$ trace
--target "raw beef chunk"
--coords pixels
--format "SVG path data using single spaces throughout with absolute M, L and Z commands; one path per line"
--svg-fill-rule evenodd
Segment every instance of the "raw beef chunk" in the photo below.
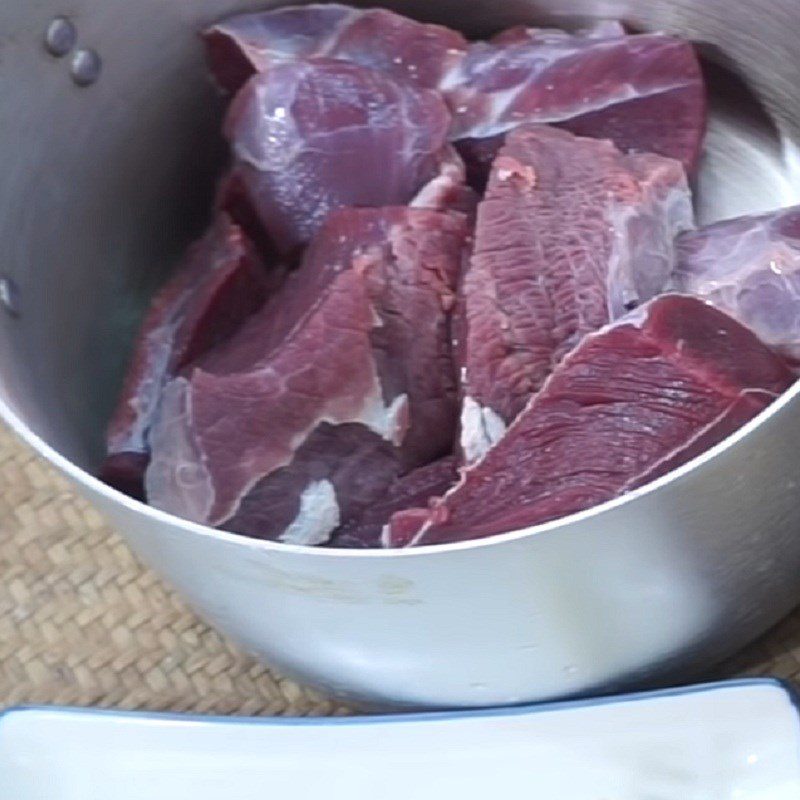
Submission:
M 231 104 L 224 128 L 236 156 L 240 191 L 244 191 L 271 240 L 282 253 L 289 253 L 309 241 L 330 211 L 345 206 L 375 207 L 409 203 L 421 188 L 440 172 L 450 115 L 438 93 L 393 81 L 381 72 L 328 58 L 282 63 L 250 79 Z
M 764 408 L 791 384 L 792 376 L 782 360 L 737 321 L 697 299 L 678 295 L 664 295 L 597 333 L 588 335 L 557 369 L 496 446 L 480 462 L 464 471 L 458 484 L 428 513 L 398 512 L 384 533 L 386 545 L 445 543 L 473 539 L 534 525 L 595 506 L 668 472 L 717 443 Z
M 684 233 L 677 241 L 678 264 L 672 281 L 676 291 L 690 293 L 705 299 L 751 328 L 764 342 L 776 348 L 794 363 L 800 363 L 800 206 L 758 216 L 745 217 L 718 223 L 694 232 Z
M 485 198 L 479 205 L 474 253 L 463 282 L 464 319 L 458 327 L 458 355 L 463 393 L 461 446 L 468 462 L 480 456 L 500 435 L 567 352 L 586 335 L 661 291 L 674 267 L 673 237 L 692 225 L 691 198 L 680 162 L 650 154 L 622 155 L 610 142 L 576 137 L 567 132 L 544 126 L 523 126 L 512 132 L 495 162 Z
M 701 71 L 692 44 L 661 34 L 625 36 L 613 25 L 574 35 L 533 31 L 528 35 L 516 28 L 492 42 L 473 43 L 466 57 L 445 77 L 441 87 L 454 115 L 450 138 L 456 141 L 477 184 L 485 174 L 506 132 L 525 122 L 557 124 L 577 134 L 597 138 L 609 138 L 624 152 L 651 152 L 681 160 L 690 173 L 696 167 L 705 130 L 706 98 Z
M 467 43 L 461 34 L 439 25 L 424 24 L 383 9 L 357 9 L 335 3 L 292 7 L 236 16 L 208 28 L 203 34 L 212 71 L 219 85 L 229 91 L 236 91 L 254 73 L 264 71 L 280 61 L 314 57 L 336 58 L 380 70 L 394 78 L 412 82 L 422 87 L 434 88 L 466 49 Z
M 455 115 L 450 135 L 465 156 L 474 184 L 480 189 L 506 132 L 524 122 L 555 123 L 581 135 L 612 139 L 623 151 L 652 152 L 680 159 L 690 172 L 696 167 L 705 129 L 706 105 L 704 83 L 692 44 L 661 34 L 627 36 L 619 22 L 603 21 L 573 35 L 560 30 L 514 27 L 485 42 L 467 43 L 461 35 L 441 26 L 424 24 L 381 9 L 360 10 L 338 5 L 310 5 L 237 16 L 209 28 L 204 34 L 212 70 L 221 86 L 236 91 L 253 74 L 274 68 L 278 63 L 309 58 L 332 58 L 375 69 L 394 79 L 442 92 Z
M 261 537 L 305 544 L 322 543 L 338 527 L 380 497 L 395 477 L 451 452 L 457 409 L 456 387 L 449 342 L 449 315 L 464 255 L 468 223 L 462 214 L 396 207 L 379 209 L 347 209 L 332 213 L 283 288 L 229 340 L 168 385 L 152 437 L 153 457 L 145 479 L 151 504 L 190 519 Z
M 103 479 L 134 496 L 142 496 L 142 479 L 148 459 L 148 434 L 164 383 L 172 376 L 229 335 L 263 303 L 270 284 L 277 281 L 279 275 L 269 276 L 241 230 L 224 215 L 220 215 L 205 236 L 191 248 L 183 265 L 155 297 L 141 328 L 118 404 L 107 429 L 107 458 L 102 469 Z
M 377 500 L 366 506 L 361 514 L 337 530 L 331 541 L 331 546 L 356 549 L 380 547 L 382 530 L 395 512 L 410 509 L 419 509 L 419 513 L 425 515 L 428 502 L 443 495 L 458 480 L 457 463 L 455 457 L 449 456 L 416 469 L 407 474 L 396 479 Z

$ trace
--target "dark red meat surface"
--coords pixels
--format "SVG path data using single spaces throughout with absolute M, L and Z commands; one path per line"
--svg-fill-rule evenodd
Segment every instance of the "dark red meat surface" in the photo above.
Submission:
M 458 479 L 457 459 L 451 455 L 416 469 L 394 480 L 380 497 L 364 507 L 363 511 L 338 530 L 330 542 L 333 547 L 357 549 L 380 547 L 383 529 L 395 512 L 411 509 L 418 509 L 423 516 L 429 500 L 435 500 L 449 490 Z
M 595 506 L 666 473 L 719 442 L 762 410 L 793 381 L 785 362 L 735 320 L 700 300 L 680 295 L 664 295 L 596 334 L 590 334 L 569 354 L 496 446 L 481 461 L 464 471 L 458 484 L 426 514 L 414 511 L 396 513 L 384 535 L 388 546 L 420 545 L 468 540 L 527 527 Z
M 521 123 L 547 123 L 564 127 L 580 135 L 611 139 L 624 151 L 656 153 L 681 160 L 690 173 L 696 168 L 705 131 L 706 99 L 703 79 L 693 46 L 686 41 L 658 33 L 626 35 L 621 23 L 607 19 L 577 33 L 519 26 L 501 32 L 488 41 L 468 44 L 460 34 L 442 26 L 425 24 L 382 9 L 361 10 L 335 4 L 300 6 L 233 17 L 203 32 L 212 69 L 221 87 L 236 90 L 253 74 L 270 69 L 283 62 L 308 58 L 334 58 L 378 70 L 395 80 L 441 91 L 454 114 L 450 136 L 464 155 L 475 185 L 481 188 L 504 134 Z

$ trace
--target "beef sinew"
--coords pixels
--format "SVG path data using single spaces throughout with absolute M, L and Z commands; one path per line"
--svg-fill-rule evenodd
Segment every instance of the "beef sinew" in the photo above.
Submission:
M 664 295 L 597 333 L 588 335 L 554 372 L 541 391 L 529 403 L 499 443 L 479 463 L 463 471 L 461 481 L 430 510 L 398 512 L 384 533 L 388 546 L 432 544 L 467 540 L 531 526 L 592 507 L 659 477 L 713 446 L 761 411 L 793 381 L 785 362 L 737 321 L 700 300 L 681 295 Z
M 153 456 L 146 477 L 147 497 L 153 505 L 190 519 L 255 536 L 316 545 L 381 495 L 396 476 L 443 456 L 452 449 L 457 402 L 449 339 L 449 317 L 469 230 L 463 214 L 396 207 L 380 209 L 349 209 L 332 213 L 306 253 L 300 269 L 288 278 L 283 288 L 236 335 L 168 385 L 152 436 Z
M 674 266 L 674 236 L 692 226 L 691 198 L 682 166 L 676 161 L 651 154 L 623 155 L 610 142 L 583 138 L 545 126 L 523 126 L 512 132 L 495 161 L 485 199 L 479 204 L 474 253 L 462 284 L 464 312 L 457 333 L 463 395 L 461 446 L 468 461 L 473 461 L 494 443 L 567 352 L 585 336 L 661 291 Z
M 137 498 L 143 495 L 142 479 L 149 456 L 149 431 L 165 382 L 191 362 L 233 333 L 238 326 L 263 303 L 269 289 L 276 286 L 282 274 L 277 268 L 269 275 L 241 230 L 224 215 L 219 215 L 210 229 L 189 251 L 183 264 L 154 298 L 140 329 L 119 401 L 107 429 L 107 456 L 101 473 L 104 480 Z
M 679 159 L 690 172 L 696 167 L 705 131 L 706 119 L 706 98 L 703 77 L 691 43 L 661 34 L 623 36 L 618 25 L 612 24 L 574 35 L 515 29 L 493 41 L 475 43 L 440 85 L 454 115 L 450 138 L 456 141 L 479 184 L 506 133 L 522 123 L 552 123 L 580 135 L 610 139 L 624 152 L 650 152 Z
M 239 191 L 245 193 L 254 212 L 278 251 L 288 255 L 310 240 L 330 211 L 347 206 L 376 207 L 409 203 L 421 188 L 440 173 L 450 116 L 438 93 L 395 81 L 378 71 L 334 59 L 312 59 L 279 64 L 249 80 L 232 101 L 225 123 L 225 133 L 234 150 Z
M 211 26 L 203 34 L 211 69 L 220 87 L 234 92 L 254 73 L 267 70 L 279 62 L 301 58 L 324 57 L 348 61 L 385 72 L 393 78 L 410 82 L 425 88 L 436 88 L 442 77 L 466 50 L 468 44 L 461 34 L 442 26 L 422 23 L 384 9 L 358 9 L 334 3 L 290 7 L 236 16 Z
M 678 262 L 672 283 L 676 290 L 702 297 L 748 326 L 766 343 L 776 348 L 796 365 L 800 364 L 800 205 L 766 214 L 727 220 L 681 236 L 677 242 Z

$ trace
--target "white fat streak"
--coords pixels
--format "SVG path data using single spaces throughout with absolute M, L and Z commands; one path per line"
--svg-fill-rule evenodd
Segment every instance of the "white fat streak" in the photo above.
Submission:
M 299 511 L 296 517 L 278 538 L 281 542 L 298 545 L 315 546 L 327 542 L 333 532 L 340 524 L 340 511 L 332 483 L 327 480 L 312 481 L 301 494 Z
M 168 369 L 170 359 L 173 353 L 172 347 L 176 333 L 179 328 L 192 295 L 191 287 L 185 287 L 168 319 L 156 328 L 148 332 L 145 339 L 147 361 L 150 365 L 150 375 L 138 387 L 134 396 L 129 400 L 128 405 L 135 415 L 134 424 L 130 432 L 122 436 L 115 437 L 110 443 L 113 449 L 145 451 L 149 448 L 148 435 L 160 401 L 162 385 L 171 377 Z
M 385 549 L 389 549 L 394 548 L 391 539 L 391 524 L 387 523 L 382 527 L 380 537 L 381 547 Z
M 446 197 L 449 191 L 464 184 L 466 180 L 465 166 L 457 151 L 450 145 L 446 145 L 439 154 L 440 161 L 438 174 L 422 187 L 410 202 L 408 207 L 417 208 L 439 208 L 441 204 L 441 198 Z
M 490 408 L 481 405 L 471 397 L 466 396 L 462 405 L 461 420 L 461 434 L 460 443 L 467 463 L 472 464 L 484 456 L 502 437 L 506 430 L 506 425 L 502 418 Z
M 438 209 L 440 205 L 439 198 L 445 196 L 454 186 L 458 185 L 453 179 L 451 175 L 445 174 L 440 174 L 432 179 L 422 187 L 408 205 L 412 208 L 431 208 Z
M 255 473 L 239 492 L 239 501 L 246 496 L 259 481 L 290 463 L 294 454 L 321 423 L 336 425 L 359 422 L 385 440 L 397 447 L 401 445 L 407 431 L 409 418 L 408 399 L 406 394 L 398 395 L 387 407 L 384 402 L 379 379 L 375 371 L 373 385 L 370 392 L 365 398 L 360 408 L 354 414 L 344 414 L 336 413 L 335 408 L 328 408 L 307 427 L 292 438 L 290 450 L 292 455 L 273 464 L 267 473 Z M 207 524 L 219 525 L 234 516 L 238 509 L 238 501 L 218 519 L 213 520 Z
M 384 403 L 379 390 L 377 396 L 373 393 L 367 399 L 358 417 L 354 422 L 360 422 L 385 440 L 397 446 L 401 445 L 407 427 L 406 422 L 408 415 L 408 398 L 405 393 L 397 396 L 387 408 Z M 334 419 L 329 421 L 335 423 Z
M 145 474 L 146 495 L 150 504 L 157 508 L 199 523 L 207 523 L 214 500 L 214 487 L 203 458 L 192 436 L 190 393 L 190 383 L 184 378 L 179 378 L 170 382 L 164 390 L 157 419 L 150 436 L 153 456 Z
M 484 121 L 461 130 L 457 115 L 454 122 L 454 133 L 450 138 L 456 140 L 464 138 L 486 138 L 498 135 L 518 126 L 522 122 L 545 124 L 557 122 L 585 114 L 596 112 L 636 99 L 642 99 L 660 95 L 687 86 L 686 82 L 671 83 L 656 87 L 647 92 L 639 92 L 632 83 L 621 84 L 615 93 L 601 101 L 593 102 L 588 101 L 572 106 L 554 109 L 547 112 L 536 110 L 525 113 L 523 118 L 513 118 L 509 110 L 522 93 L 528 90 L 537 80 L 530 80 L 507 89 L 482 95 L 474 90 L 471 95 L 459 85 L 454 76 L 450 76 L 451 91 L 463 91 L 465 96 L 463 103 L 468 109 L 470 103 L 475 103 L 477 98 L 483 103 L 488 99 L 490 112 L 482 116 Z M 617 46 L 611 39 L 609 45 Z
M 461 420 L 461 436 L 460 443 L 464 455 L 466 469 L 461 470 L 460 479 L 445 492 L 441 502 L 446 503 L 449 497 L 459 490 L 464 483 L 465 477 L 483 459 L 486 454 L 506 433 L 507 426 L 500 416 L 490 408 L 482 406 L 470 396 L 466 396 L 462 405 Z M 430 517 L 422 525 L 407 546 L 411 547 L 421 542 L 432 525 Z M 383 548 L 392 548 L 391 521 L 382 527 L 380 541 Z
M 161 327 L 147 336 L 146 345 L 149 357 L 150 375 L 137 387 L 135 395 L 128 401 L 128 406 L 135 415 L 133 427 L 125 436 L 115 437 L 111 444 L 117 450 L 131 449 L 145 452 L 148 446 L 147 439 L 149 428 L 158 405 L 162 383 L 168 376 L 168 366 L 172 351 L 172 345 L 178 325 L 177 320 Z
M 157 423 L 152 434 L 153 453 L 161 453 L 153 459 L 146 473 L 145 482 L 148 499 L 155 507 L 200 523 L 216 526 L 223 524 L 237 513 L 240 502 L 263 478 L 290 463 L 294 454 L 321 423 L 335 424 L 360 423 L 396 447 L 401 446 L 408 428 L 410 413 L 408 397 L 405 393 L 398 395 L 386 406 L 375 360 L 371 364 L 372 384 L 360 407 L 351 413 L 343 413 L 336 407 L 343 398 L 335 397 L 312 423 L 292 438 L 289 456 L 274 463 L 266 473 L 256 472 L 238 491 L 238 500 L 212 518 L 210 514 L 215 502 L 214 484 L 206 466 L 204 456 L 191 435 L 191 384 L 183 378 L 174 381 L 167 387 Z

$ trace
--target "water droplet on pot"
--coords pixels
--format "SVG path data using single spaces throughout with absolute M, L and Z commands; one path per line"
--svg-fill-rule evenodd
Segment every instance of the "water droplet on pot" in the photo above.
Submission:
M 44 41 L 45 49 L 52 55 L 56 57 L 62 57 L 71 51 L 76 42 L 77 36 L 76 30 L 74 25 L 70 20 L 65 17 L 56 17 L 51 21 L 46 30 Z
M 95 82 L 99 76 L 102 64 L 100 57 L 94 50 L 88 49 L 79 49 L 73 56 L 70 69 L 73 81 L 80 86 L 88 86 Z

